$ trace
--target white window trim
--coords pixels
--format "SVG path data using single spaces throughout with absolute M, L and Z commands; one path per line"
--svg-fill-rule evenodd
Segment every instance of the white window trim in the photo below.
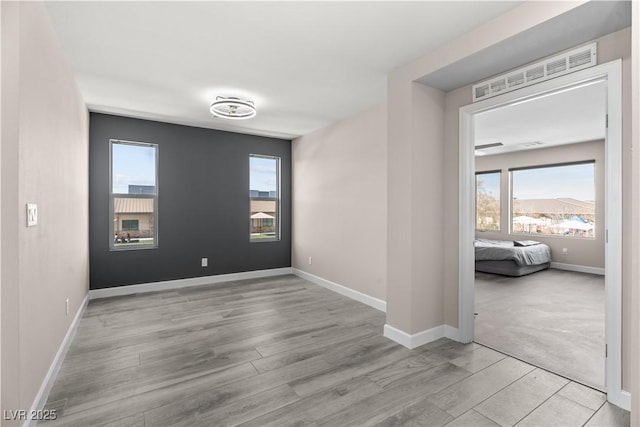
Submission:
M 158 182 L 159 148 L 157 144 L 144 142 L 115 139 L 109 139 L 109 146 L 109 224 L 109 251 L 116 251 L 158 249 L 158 199 L 159 195 Z M 119 144 L 135 145 L 155 148 L 155 195 L 145 194 L 113 193 L 113 147 L 114 143 Z M 127 245 L 115 246 L 114 237 L 115 232 L 114 227 L 114 215 L 115 217 L 114 206 L 115 198 L 137 198 L 135 199 L 145 198 L 154 199 L 154 213 L 153 217 L 154 237 L 154 241 L 153 245 L 147 244 L 128 243 Z
M 252 158 L 259 158 L 276 160 L 276 189 L 277 197 L 274 198 L 270 197 L 253 197 L 249 196 L 249 239 L 250 243 L 259 243 L 276 242 L 281 240 L 281 159 L 279 156 L 256 154 L 249 154 L 249 160 Z M 251 201 L 274 201 L 276 204 L 276 226 L 275 224 L 276 234 L 274 238 L 268 238 L 252 239 L 251 234 Z M 249 174 L 251 174 L 251 170 L 249 170 Z

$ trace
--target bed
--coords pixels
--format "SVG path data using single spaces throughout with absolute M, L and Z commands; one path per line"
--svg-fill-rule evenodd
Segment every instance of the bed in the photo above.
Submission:
M 540 242 L 528 240 L 522 241 L 504 241 L 484 239 L 476 239 L 474 243 L 475 249 L 475 270 L 477 271 L 515 277 L 526 275 L 549 268 L 551 260 L 551 250 L 548 246 Z

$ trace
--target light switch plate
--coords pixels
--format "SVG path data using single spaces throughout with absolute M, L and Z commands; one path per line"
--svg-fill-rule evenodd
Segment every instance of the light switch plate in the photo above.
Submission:
M 38 222 L 38 217 L 37 204 L 32 203 L 28 203 L 27 206 L 27 227 L 37 226 Z

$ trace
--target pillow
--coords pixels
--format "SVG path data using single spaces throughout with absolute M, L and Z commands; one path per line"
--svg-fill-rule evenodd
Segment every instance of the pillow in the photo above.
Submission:
M 530 240 L 525 240 L 521 241 L 514 241 L 514 246 L 519 247 L 524 247 L 537 245 L 542 243 L 541 242 Z

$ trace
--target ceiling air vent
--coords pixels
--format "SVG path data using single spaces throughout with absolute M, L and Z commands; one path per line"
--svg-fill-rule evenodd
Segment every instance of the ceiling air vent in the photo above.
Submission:
M 563 58 L 553 61 L 547 63 L 546 66 L 547 75 L 550 75 L 560 73 L 566 70 L 567 68 L 567 58 Z
M 556 77 L 593 66 L 597 64 L 597 44 L 594 43 L 556 56 L 493 78 L 474 85 L 472 89 L 473 99 L 474 102 L 508 92 Z
M 474 99 L 484 97 L 490 93 L 490 85 L 488 84 L 485 84 L 481 85 L 476 85 L 474 88 Z
M 519 73 L 513 74 L 508 76 L 507 81 L 507 86 L 510 88 L 521 85 L 525 83 L 525 79 L 524 72 Z
M 569 69 L 573 69 L 582 65 L 591 63 L 592 54 L 590 49 L 586 49 L 574 54 L 569 56 Z
M 492 81 L 490 85 L 491 89 L 491 93 L 494 93 L 503 91 L 506 87 L 506 82 L 504 78 L 498 80 Z
M 545 77 L 544 70 L 544 66 L 540 65 L 542 66 L 539 66 L 533 67 L 527 70 L 526 69 L 526 74 L 527 82 L 531 82 Z

